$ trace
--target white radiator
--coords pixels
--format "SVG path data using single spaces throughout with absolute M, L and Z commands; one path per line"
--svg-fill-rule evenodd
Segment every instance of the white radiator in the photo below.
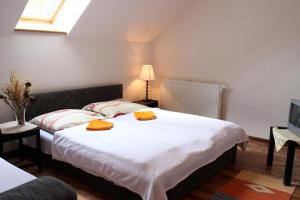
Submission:
M 208 84 L 190 81 L 168 80 L 163 80 L 161 85 L 160 94 L 160 106 L 162 109 L 193 114 L 214 118 L 220 118 L 221 105 L 222 97 L 222 92 L 225 87 L 222 85 Z

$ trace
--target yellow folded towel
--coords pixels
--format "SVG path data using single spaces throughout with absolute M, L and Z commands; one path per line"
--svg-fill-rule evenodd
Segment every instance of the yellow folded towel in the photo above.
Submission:
M 155 114 L 151 111 L 141 111 L 139 112 L 134 112 L 134 115 L 137 120 L 151 120 L 156 119 L 156 118 Z
M 93 120 L 91 121 L 90 121 L 86 129 L 91 131 L 96 130 L 108 130 L 112 128 L 113 127 L 113 123 L 105 121 L 99 120 Z

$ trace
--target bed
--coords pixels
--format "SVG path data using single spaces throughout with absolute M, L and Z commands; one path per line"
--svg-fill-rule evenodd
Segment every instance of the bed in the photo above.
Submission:
M 67 163 L 88 173 L 112 183 L 118 187 L 126 189 L 131 196 L 137 199 L 153 200 L 168 199 L 177 199 L 192 190 L 201 181 L 211 177 L 220 169 L 235 159 L 237 145 L 245 142 L 249 139 L 240 127 L 230 122 L 181 113 L 177 113 L 158 109 L 152 109 L 157 116 L 157 120 L 140 123 L 130 114 L 107 120 L 114 124 L 114 128 L 106 132 L 100 132 L 87 133 L 85 129 L 86 124 L 59 131 L 52 135 L 46 132 L 41 132 L 43 152 L 52 154 L 53 159 Z M 37 94 L 37 102 L 27 110 L 27 117 L 30 119 L 38 115 L 65 108 L 81 108 L 90 103 L 122 98 L 122 84 L 113 85 L 41 94 Z
M 36 177 L 16 167 L 11 164 L 0 158 L 0 174 L 1 180 L 6 180 L 0 182 L 0 193 L 16 187 L 20 185 L 36 179 Z
M 4 160 L 0 158 L 0 175 L 1 179 L 0 184 L 0 200 L 16 200 L 14 199 L 22 200 L 41 200 L 45 199 L 50 200 L 76 200 L 77 196 L 73 189 L 61 181 L 55 178 L 46 176 L 37 178 L 34 176 L 18 168 Z

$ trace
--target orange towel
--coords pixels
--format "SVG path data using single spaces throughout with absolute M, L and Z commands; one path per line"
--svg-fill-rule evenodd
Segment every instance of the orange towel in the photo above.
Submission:
M 108 130 L 112 128 L 113 127 L 113 123 L 105 121 L 99 120 L 91 120 L 86 129 L 91 131 L 96 130 Z
M 137 120 L 151 120 L 156 119 L 156 118 L 155 114 L 151 111 L 141 111 L 139 112 L 134 112 L 134 115 Z

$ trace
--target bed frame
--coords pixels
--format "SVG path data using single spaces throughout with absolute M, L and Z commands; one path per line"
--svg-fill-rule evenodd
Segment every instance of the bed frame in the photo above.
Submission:
M 80 109 L 84 106 L 90 103 L 121 98 L 123 97 L 123 90 L 121 84 L 114 84 L 116 85 L 111 85 L 79 89 L 45 93 L 41 94 L 34 94 L 36 101 L 26 109 L 26 119 L 29 120 L 39 115 L 54 111 L 56 110 L 69 108 Z M 200 168 L 194 172 L 188 177 L 173 188 L 167 191 L 168 199 L 179 199 L 189 193 L 202 182 L 211 178 L 220 170 L 230 163 L 232 163 L 236 158 L 237 147 L 235 145 L 216 159 L 215 161 Z M 100 186 L 101 190 L 109 193 L 113 196 L 117 197 L 117 199 L 129 199 L 133 200 L 142 198 L 139 195 L 123 187 L 118 186 L 104 179 L 89 174 L 68 164 L 58 161 L 53 162 L 60 167 L 68 168 L 66 172 L 75 174 L 83 177 L 84 181 L 94 185 Z
M 123 98 L 123 90 L 121 84 L 114 84 L 116 85 L 111 85 L 95 87 L 77 89 L 60 91 L 44 93 L 37 94 L 33 94 L 34 97 L 36 97 L 33 103 L 27 107 L 26 114 L 26 120 L 30 120 L 37 116 L 54 111 L 62 109 L 80 109 L 86 105 L 92 103 L 102 101 L 106 101 L 114 99 Z

